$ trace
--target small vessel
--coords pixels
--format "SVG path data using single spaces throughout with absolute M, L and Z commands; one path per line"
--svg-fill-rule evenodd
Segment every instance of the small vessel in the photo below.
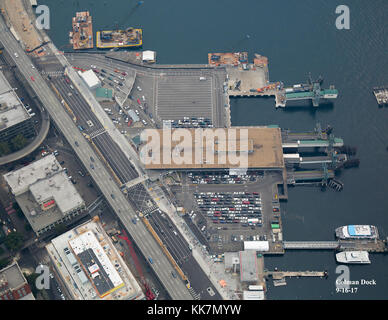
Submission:
M 336 258 L 337 262 L 341 263 L 350 264 L 370 264 L 369 255 L 367 251 L 345 251 L 336 254 Z
M 344 226 L 340 227 L 335 230 L 336 237 L 342 239 L 377 239 L 378 237 L 378 231 L 376 227 L 371 225 L 347 225 L 349 226 Z
M 77 12 L 75 17 L 72 18 L 72 24 L 73 30 L 69 34 L 69 38 L 70 42 L 73 46 L 73 50 L 89 49 L 93 48 L 94 44 L 93 43 L 93 29 L 92 18 L 89 13 L 89 11 L 85 11 L 83 12 Z

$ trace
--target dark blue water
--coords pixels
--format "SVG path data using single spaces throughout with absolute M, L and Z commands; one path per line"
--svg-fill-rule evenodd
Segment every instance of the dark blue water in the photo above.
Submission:
M 305 82 L 309 71 L 316 78 L 320 75 L 324 76 L 324 86 L 334 84 L 341 94 L 333 105 L 314 110 L 310 107 L 287 110 L 275 110 L 273 99 L 237 99 L 232 101 L 232 125 L 258 125 L 275 124 L 294 130 L 312 130 L 318 120 L 323 126 L 330 124 L 335 128 L 334 133 L 345 140 L 346 144 L 357 146 L 361 164 L 359 168 L 344 171 L 340 178 L 346 186 L 340 194 L 333 191 L 322 192 L 315 188 L 299 187 L 289 190 L 289 201 L 283 206 L 284 236 L 285 240 L 334 240 L 334 228 L 347 224 L 375 224 L 382 235 L 388 236 L 388 162 L 388 125 L 388 108 L 382 109 L 378 108 L 371 90 L 373 86 L 388 85 L 388 0 L 350 0 L 346 2 L 350 9 L 350 30 L 337 30 L 335 26 L 337 0 L 327 0 L 219 1 L 145 0 L 143 5 L 134 10 L 137 1 L 111 0 L 87 1 L 53 0 L 45 2 L 51 7 L 52 17 L 50 35 L 57 46 L 63 50 L 68 49 L 68 32 L 71 28 L 71 19 L 76 11 L 89 10 L 94 20 L 94 30 L 112 28 L 117 24 L 121 27 L 134 26 L 142 27 L 144 31 L 144 49 L 156 50 L 158 63 L 207 63 L 207 52 L 248 51 L 252 60 L 255 52 L 269 57 L 270 79 L 274 81 L 280 80 L 287 84 Z M 371 254 L 372 264 L 367 266 L 351 266 L 351 280 L 376 279 L 377 286 L 359 286 L 357 294 L 335 294 L 335 261 L 333 252 L 289 252 L 283 256 L 266 258 L 266 267 L 293 270 L 329 270 L 329 279 L 291 279 L 285 287 L 269 288 L 269 299 L 386 299 L 388 282 L 386 268 L 388 257 L 382 254 Z

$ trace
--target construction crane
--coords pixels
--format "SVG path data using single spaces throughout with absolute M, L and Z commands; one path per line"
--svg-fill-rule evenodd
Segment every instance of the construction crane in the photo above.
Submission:
M 149 300 L 153 300 L 156 298 L 155 295 L 150 288 L 143 274 L 141 267 L 134 249 L 132 243 L 129 239 L 125 230 L 123 228 L 122 233 L 124 235 L 117 235 L 117 237 L 125 241 L 129 247 L 130 253 L 135 264 L 136 269 L 140 277 L 142 285 L 144 286 L 145 290 L 146 299 Z

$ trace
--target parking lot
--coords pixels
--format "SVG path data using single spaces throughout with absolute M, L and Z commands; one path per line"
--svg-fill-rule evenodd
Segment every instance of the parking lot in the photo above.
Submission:
M 265 173 L 258 171 L 253 171 L 244 176 L 230 176 L 224 173 L 211 172 L 203 173 L 182 173 L 182 179 L 181 184 L 170 187 L 179 205 L 184 206 L 186 210 L 185 221 L 191 221 L 188 225 L 201 243 L 209 247 L 212 254 L 221 254 L 227 251 L 237 251 L 243 249 L 243 241 L 269 241 L 270 249 L 275 245 L 272 225 L 281 225 L 280 205 L 277 196 L 277 189 L 276 184 L 281 181 L 281 176 L 277 173 Z M 203 183 L 193 183 L 193 179 L 198 179 Z M 220 179 L 219 184 L 215 182 L 211 179 Z
M 158 117 L 163 120 L 170 119 L 177 120 L 182 119 L 185 117 L 204 117 L 212 119 L 213 91 L 212 79 L 209 77 L 191 76 L 172 76 L 159 78 L 157 82 L 157 96 L 156 109 Z

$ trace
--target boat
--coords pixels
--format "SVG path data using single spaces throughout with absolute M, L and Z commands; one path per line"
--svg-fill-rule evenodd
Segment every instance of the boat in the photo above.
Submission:
M 92 18 L 89 13 L 89 11 L 82 12 L 77 12 L 75 17 L 72 18 L 72 24 L 73 30 L 69 34 L 69 38 L 70 42 L 73 46 L 74 51 L 75 50 L 90 49 L 94 47 L 93 40 L 93 29 Z
M 336 258 L 337 262 L 347 264 L 370 264 L 369 255 L 367 251 L 345 251 L 336 254 Z
M 143 43 L 142 34 L 142 29 L 129 27 L 125 30 L 102 31 L 98 31 L 96 36 L 97 41 L 96 46 L 100 49 L 122 48 L 135 47 L 141 47 Z
M 376 227 L 371 225 L 346 225 L 348 226 L 343 226 L 336 229 L 335 232 L 337 238 L 344 239 L 377 239 L 378 237 L 378 231 Z

